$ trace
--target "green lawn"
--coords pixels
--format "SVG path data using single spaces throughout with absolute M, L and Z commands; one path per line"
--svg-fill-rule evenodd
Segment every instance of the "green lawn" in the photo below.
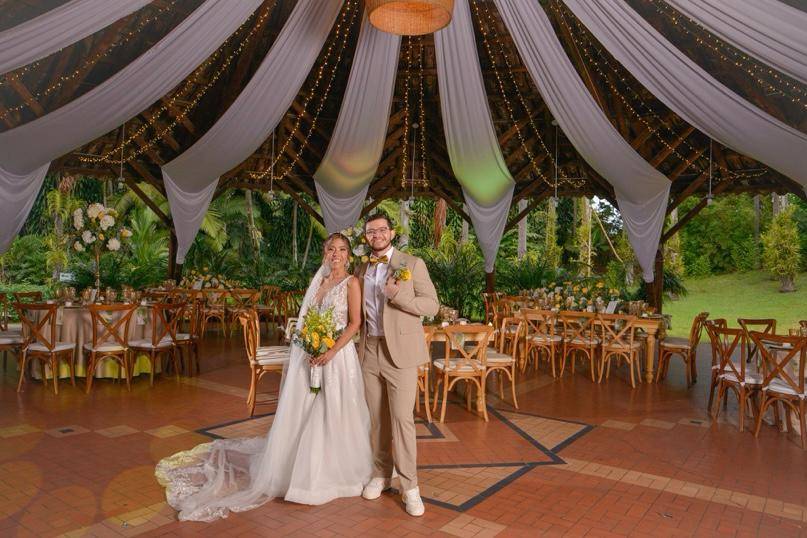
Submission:
M 676 301 L 665 301 L 663 309 L 665 314 L 672 314 L 672 335 L 687 337 L 692 320 L 700 311 L 708 311 L 711 318 L 726 318 L 731 326 L 737 326 L 736 320 L 741 317 L 756 318 L 777 318 L 777 332 L 787 334 L 787 330 L 801 319 L 807 319 L 807 273 L 803 273 L 798 276 L 796 282 L 797 291 L 792 293 L 778 293 L 778 281 L 771 280 L 768 274 L 763 272 L 750 272 L 701 278 L 692 278 L 684 281 L 689 295 Z

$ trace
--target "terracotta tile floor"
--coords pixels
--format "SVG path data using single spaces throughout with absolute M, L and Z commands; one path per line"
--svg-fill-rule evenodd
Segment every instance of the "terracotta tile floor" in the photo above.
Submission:
M 213 335 L 202 346 L 203 375 L 193 378 L 159 378 L 151 389 L 146 378 L 137 379 L 130 394 L 121 383 L 103 380 L 94 385 L 91 395 L 65 384 L 57 397 L 38 382 L 27 382 L 23 393 L 17 394 L 15 371 L 3 372 L 0 394 L 0 536 L 237 535 L 366 536 L 441 535 L 445 536 L 628 535 L 662 536 L 721 535 L 807 536 L 807 454 L 789 437 L 766 425 L 758 439 L 736 430 L 737 408 L 732 402 L 717 424 L 704 413 L 708 387 L 708 350 L 701 350 L 700 382 L 687 391 L 680 363 L 672 363 L 670 377 L 662 384 L 629 388 L 622 370 L 603 385 L 592 384 L 584 369 L 555 382 L 545 371 L 529 372 L 518 384 L 520 410 L 490 395 L 490 422 L 485 423 L 456 402 L 449 405 L 446 424 L 418 424 L 420 479 L 428 510 L 423 518 L 408 518 L 397 497 L 386 493 L 380 500 L 344 499 L 315 508 L 278 501 L 212 524 L 177 523 L 152 472 L 159 458 L 214 438 L 259 435 L 272 425 L 277 379 L 270 377 L 262 383 L 269 402 L 258 406 L 255 419 L 245 420 L 246 373 L 238 338 L 227 340 Z

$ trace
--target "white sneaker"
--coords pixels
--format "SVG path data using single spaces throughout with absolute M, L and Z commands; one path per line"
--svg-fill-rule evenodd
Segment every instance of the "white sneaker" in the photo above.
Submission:
M 422 516 L 425 512 L 425 508 L 419 493 L 419 488 L 417 487 L 405 492 L 402 497 L 406 510 L 409 515 L 417 517 Z
M 374 500 L 379 498 L 384 490 L 389 489 L 390 485 L 390 479 L 377 477 L 371 479 L 365 486 L 362 493 L 362 497 L 367 500 Z

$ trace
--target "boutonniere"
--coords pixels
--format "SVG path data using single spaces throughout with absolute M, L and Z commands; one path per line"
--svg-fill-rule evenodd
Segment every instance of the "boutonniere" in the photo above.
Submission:
M 411 270 L 404 264 L 403 265 L 394 270 L 393 278 L 398 281 L 403 281 L 403 282 L 411 280 L 412 276 Z

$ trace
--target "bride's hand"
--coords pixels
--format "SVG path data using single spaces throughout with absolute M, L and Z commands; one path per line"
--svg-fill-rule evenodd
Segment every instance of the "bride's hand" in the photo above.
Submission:
M 323 366 L 332 360 L 335 354 L 332 348 L 321 355 L 316 357 L 312 357 L 311 364 L 317 366 Z

